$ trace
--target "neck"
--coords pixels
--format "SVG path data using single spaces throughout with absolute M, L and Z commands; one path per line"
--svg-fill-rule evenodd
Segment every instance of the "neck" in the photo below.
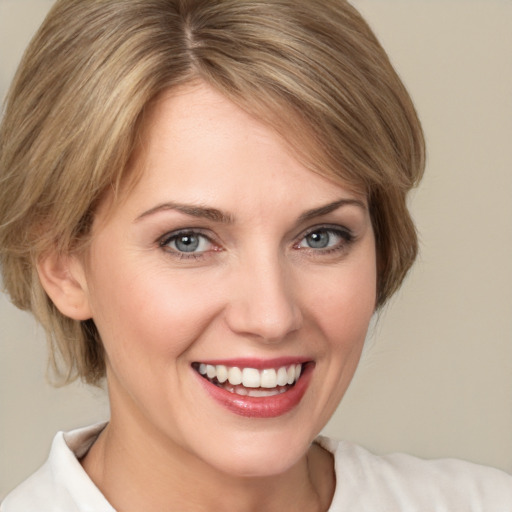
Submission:
M 166 439 L 158 432 L 149 432 L 143 428 L 126 427 L 127 422 L 116 421 L 114 413 L 111 422 L 102 433 L 82 462 L 84 469 L 114 508 L 120 512 L 128 512 L 138 510 L 153 510 L 158 511 L 173 510 L 203 512 L 223 510 L 280 512 L 287 511 L 326 511 L 331 501 L 335 485 L 332 456 L 314 443 L 307 453 L 295 464 L 282 474 L 260 477 L 248 477 L 226 474 L 207 464 L 196 456 Z

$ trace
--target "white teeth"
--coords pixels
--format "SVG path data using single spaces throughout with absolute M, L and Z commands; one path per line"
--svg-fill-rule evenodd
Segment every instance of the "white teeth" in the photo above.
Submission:
M 287 371 L 288 381 L 287 379 L 287 384 L 292 385 L 295 380 L 295 366 L 293 365 L 289 367 Z
M 230 384 L 234 385 L 238 385 L 242 383 L 242 372 L 239 368 L 235 367 L 231 367 L 228 371 L 228 379 Z
M 274 389 L 270 390 L 264 389 L 252 389 L 248 390 L 248 396 L 255 397 L 264 397 L 273 396 L 286 392 L 286 388 L 283 388 L 279 389 Z
M 264 369 L 261 373 L 261 382 L 260 386 L 263 388 L 275 388 L 277 385 L 277 375 L 276 370 L 272 369 Z
M 260 370 L 253 368 L 248 368 L 228 367 L 224 365 L 215 365 L 200 363 L 197 369 L 201 375 L 205 376 L 210 380 L 216 379 L 221 384 L 225 383 L 234 386 L 240 386 L 241 393 L 238 388 L 227 389 L 236 393 L 246 395 L 244 388 L 248 388 L 249 392 L 249 396 L 272 396 L 275 392 L 276 388 L 294 384 L 300 377 L 302 370 L 302 364 L 296 364 L 287 366 L 283 366 L 277 369 L 271 368 Z M 259 389 L 257 393 L 253 391 L 258 388 L 265 388 Z M 286 390 L 277 390 L 281 392 Z
M 242 372 L 242 383 L 244 387 L 253 388 L 259 388 L 261 382 L 260 373 L 257 369 L 249 368 L 244 368 Z
M 207 365 L 206 370 L 206 374 L 209 379 L 213 379 L 216 375 L 216 370 L 215 366 L 209 365 Z
M 284 386 L 287 384 L 288 378 L 287 369 L 284 367 L 282 367 L 278 369 L 277 374 L 277 385 L 280 386 Z
M 228 370 L 226 366 L 222 365 L 218 365 L 216 368 L 216 374 L 217 378 L 220 383 L 224 383 L 228 378 Z

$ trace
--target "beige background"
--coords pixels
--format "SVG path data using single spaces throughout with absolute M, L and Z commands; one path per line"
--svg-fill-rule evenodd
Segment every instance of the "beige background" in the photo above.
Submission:
M 399 294 L 378 321 L 369 342 L 370 347 L 345 400 L 326 430 L 327 434 L 360 442 L 376 452 L 405 451 L 424 457 L 453 456 L 492 465 L 512 472 L 512 45 L 512 2 L 508 0 L 354 0 L 376 31 L 414 97 L 425 128 L 429 151 L 427 176 L 411 202 L 422 240 L 421 258 Z M 45 344 L 30 316 L 18 311 L 0 294 L 0 497 L 44 461 L 54 432 L 109 417 L 103 393 L 77 385 L 55 390 L 45 383 Z M 52 2 L 48 0 L 0 0 L 0 93 L 2 97 L 25 45 Z

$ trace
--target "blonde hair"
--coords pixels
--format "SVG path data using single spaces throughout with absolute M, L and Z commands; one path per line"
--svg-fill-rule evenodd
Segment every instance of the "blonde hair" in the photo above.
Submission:
M 375 36 L 356 10 L 343 0 L 159 0 L 61 0 L 56 3 L 26 51 L 8 95 L 0 133 L 0 261 L 4 286 L 16 306 L 32 311 L 44 327 L 50 344 L 55 368 L 66 382 L 76 377 L 97 384 L 106 373 L 102 345 L 92 320 L 78 322 L 61 315 L 43 290 L 36 271 L 36 261 L 49 251 L 71 252 L 86 243 L 96 207 L 107 190 L 117 190 L 125 180 L 129 160 L 137 144 L 144 112 L 162 92 L 197 79 L 207 82 L 250 113 L 259 116 L 279 131 L 311 169 L 366 192 L 376 238 L 378 264 L 377 307 L 381 306 L 400 285 L 417 254 L 417 236 L 406 205 L 406 193 L 420 180 L 424 165 L 424 140 L 412 102 Z

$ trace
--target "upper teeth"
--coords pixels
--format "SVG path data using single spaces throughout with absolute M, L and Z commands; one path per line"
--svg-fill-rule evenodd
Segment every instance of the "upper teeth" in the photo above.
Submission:
M 260 370 L 252 368 L 229 367 L 224 365 L 212 365 L 201 363 L 199 366 L 199 373 L 206 376 L 210 379 L 217 378 L 218 382 L 223 383 L 227 381 L 234 386 L 242 384 L 244 387 L 253 388 L 274 388 L 277 386 L 282 386 L 294 384 L 300 376 L 302 368 L 302 364 L 296 364 L 275 369 L 272 368 Z

